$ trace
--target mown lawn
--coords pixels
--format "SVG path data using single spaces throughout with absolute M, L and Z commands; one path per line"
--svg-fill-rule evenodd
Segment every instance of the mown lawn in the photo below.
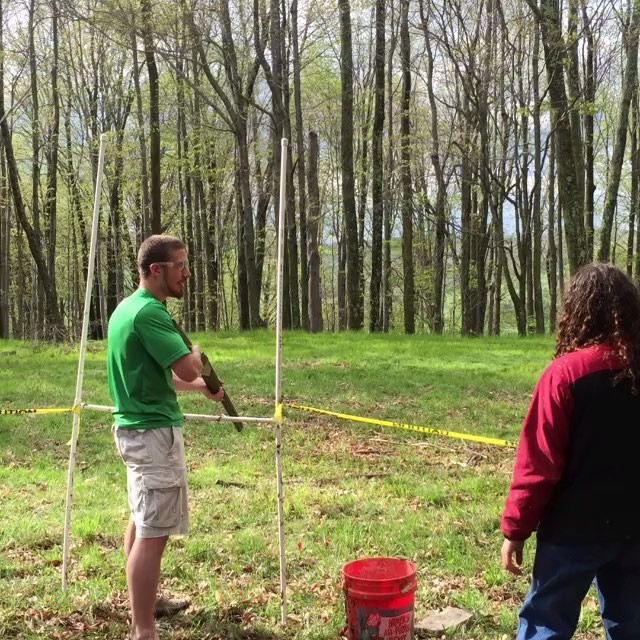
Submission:
M 473 621 L 448 636 L 479 640 L 512 637 L 518 608 L 529 582 L 506 575 L 499 565 L 499 517 L 512 466 L 513 450 L 346 421 L 285 409 L 283 464 L 289 609 L 288 626 L 281 628 L 273 428 L 249 425 L 238 435 L 231 425 L 189 421 L 185 426 L 190 472 L 191 536 L 171 541 L 163 567 L 165 591 L 191 596 L 193 605 L 186 613 L 161 624 L 162 637 L 178 640 L 232 638 L 249 640 L 337 638 L 345 619 L 340 569 L 346 561 L 370 554 L 408 557 L 418 564 L 417 620 L 431 610 L 457 605 L 473 612 Z M 127 615 L 126 589 L 121 539 L 127 520 L 125 473 L 112 444 L 109 414 L 83 411 L 78 452 L 72 530 L 72 555 L 69 590 L 61 592 L 62 531 L 71 421 L 70 414 L 20 417 L 0 416 L 0 638 L 126 638 Z M 553 352 L 552 338 L 462 338 L 365 334 L 311 335 L 287 332 L 284 337 L 283 395 L 287 401 L 358 415 L 515 440 L 535 380 Z M 68 406 L 73 403 L 78 348 L 0 341 L 0 409 Z M 245 334 L 205 334 L 193 336 L 213 361 L 241 415 L 272 416 L 274 408 L 274 333 L 264 331 Z M 108 405 L 104 344 L 90 344 L 85 377 L 84 401 Z M 601 637 L 595 600 L 587 599 L 577 639 Z M 183 396 L 184 411 L 216 412 L 204 398 Z

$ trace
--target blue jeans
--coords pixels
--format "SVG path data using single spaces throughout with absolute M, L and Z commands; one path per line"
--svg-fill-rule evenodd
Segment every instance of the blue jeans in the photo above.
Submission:
M 640 640 L 640 541 L 621 543 L 608 543 L 589 545 L 556 545 L 538 541 L 536 550 L 531 587 L 519 615 L 519 622 L 516 640 L 568 640 L 573 636 L 579 619 L 581 604 L 595 578 L 605 633 L 607 640 Z

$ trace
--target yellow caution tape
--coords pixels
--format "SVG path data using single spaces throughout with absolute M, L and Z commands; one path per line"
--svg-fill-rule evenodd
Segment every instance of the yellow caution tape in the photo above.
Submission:
M 293 403 L 276 403 L 274 418 L 277 422 L 282 422 L 283 406 L 285 405 L 291 408 L 357 422 L 368 424 L 394 428 L 464 440 L 513 448 L 517 447 L 517 443 L 507 440 L 471 434 L 448 431 L 440 429 L 384 420 L 370 418 L 330 411 Z M 66 413 L 72 412 L 80 415 L 82 408 L 81 404 L 72 407 L 58 408 L 16 409 L 0 409 L 0 415 L 12 415 L 16 416 L 27 415 Z
M 80 416 L 82 409 L 82 404 L 77 404 L 72 407 L 56 408 L 17 409 L 0 409 L 0 415 L 11 415 L 15 416 L 32 415 L 52 414 L 63 413 L 74 413 L 78 414 L 78 435 L 80 428 Z M 66 445 L 71 445 L 71 439 Z
M 64 408 L 48 408 L 26 409 L 0 409 L 0 415 L 18 415 L 16 416 L 25 415 L 52 414 L 59 413 L 66 413 L 79 411 L 80 407 L 66 407 Z
M 289 407 L 305 411 L 363 423 L 388 427 L 453 438 L 507 447 L 517 447 L 517 443 L 502 439 L 463 433 L 448 431 L 439 429 L 396 422 L 362 417 L 353 415 L 324 410 L 297 404 L 286 402 L 284 404 Z

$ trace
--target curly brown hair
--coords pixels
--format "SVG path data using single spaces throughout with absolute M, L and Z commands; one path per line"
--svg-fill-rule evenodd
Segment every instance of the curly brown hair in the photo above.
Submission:
M 615 380 L 616 384 L 624 379 L 629 379 L 633 393 L 637 393 L 640 379 L 640 295 L 635 285 L 623 271 L 613 265 L 606 263 L 593 263 L 583 267 L 573 275 L 566 290 L 562 313 L 559 321 L 556 345 L 555 357 L 595 344 L 611 343 L 622 363 L 622 370 Z

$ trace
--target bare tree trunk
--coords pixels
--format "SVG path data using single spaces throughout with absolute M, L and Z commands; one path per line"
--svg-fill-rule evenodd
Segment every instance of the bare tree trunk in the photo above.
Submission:
M 603 211 L 603 219 L 601 233 L 601 239 L 598 257 L 599 261 L 609 261 L 611 253 L 611 233 L 625 151 L 628 129 L 629 110 L 636 85 L 638 72 L 638 40 L 640 25 L 640 2 L 635 1 L 633 5 L 631 21 L 625 39 L 627 58 L 619 115 L 610 167 L 609 180 L 607 186 Z
M 194 244 L 195 248 L 194 265 L 195 315 L 197 332 L 206 330 L 205 303 L 205 256 L 203 234 L 203 229 L 206 229 L 206 208 L 203 173 L 205 172 L 202 153 L 204 138 L 202 126 L 202 119 L 197 58 L 197 54 L 194 50 L 193 59 L 193 83 L 194 87 L 193 98 L 193 129 L 194 133 L 193 166 L 194 200 Z
M 480 159 L 477 169 L 481 187 L 481 196 L 472 240 L 473 246 L 473 268 L 476 284 L 474 292 L 475 300 L 473 304 L 473 330 L 476 335 L 483 335 L 484 329 L 487 301 L 487 274 L 486 263 L 490 239 L 489 214 L 491 195 L 491 182 L 489 170 L 490 156 L 489 127 L 489 88 L 492 71 L 493 52 L 495 48 L 495 5 L 493 0 L 489 0 L 487 4 L 487 20 L 485 28 L 482 61 L 482 74 L 478 92 L 478 132 L 480 137 L 481 153 Z
M 246 266 L 247 262 L 245 253 L 246 249 L 245 228 L 244 224 L 245 220 L 242 210 L 243 208 L 243 198 L 240 192 L 241 187 L 240 184 L 239 173 L 236 168 L 236 198 L 237 222 L 236 227 L 237 233 L 236 237 L 237 255 L 237 287 L 239 322 L 240 330 L 247 330 L 251 328 L 251 320 L 248 284 L 247 280 L 248 276 Z
M 69 99 L 66 104 L 64 118 L 64 124 L 66 144 L 65 173 L 65 182 L 69 193 L 71 212 L 78 226 L 80 251 L 83 279 L 79 281 L 83 290 L 86 286 L 89 260 L 89 240 L 82 208 L 82 197 L 80 189 L 78 172 L 74 166 L 73 159 L 71 124 L 71 100 Z M 92 339 L 101 339 L 101 330 L 99 302 L 99 296 L 92 296 L 89 314 L 89 334 Z M 70 87 L 67 93 L 70 95 Z M 94 280 L 94 291 L 96 290 Z
M 132 95 L 121 97 L 122 105 L 121 113 L 116 114 L 113 124 L 116 134 L 116 141 L 113 162 L 113 175 L 109 198 L 110 220 L 107 237 L 107 290 L 106 303 L 107 319 L 111 316 L 122 297 L 122 288 L 120 280 L 122 272 L 122 262 L 119 258 L 122 243 L 121 234 L 122 221 L 121 217 L 122 209 L 122 179 L 124 162 L 123 153 L 124 134 L 132 103 Z
M 132 71 L 136 96 L 136 106 L 139 152 L 140 156 L 141 206 L 142 238 L 137 238 L 138 242 L 150 235 L 151 231 L 150 200 L 148 167 L 147 156 L 147 146 L 145 132 L 145 127 L 142 96 L 140 81 L 137 42 L 135 31 L 131 31 L 131 44 L 133 55 L 133 67 Z
M 102 91 L 100 84 L 101 72 L 100 74 L 101 53 L 98 47 L 94 46 L 96 29 L 92 29 L 91 66 L 91 86 L 83 87 L 89 97 L 89 103 L 87 111 L 87 117 L 90 134 L 91 147 L 90 152 L 93 183 L 94 191 L 98 181 L 99 145 L 99 113 Z M 92 295 L 94 310 L 90 330 L 91 339 L 102 340 L 106 333 L 107 323 L 104 315 L 105 307 L 100 277 L 100 268 L 101 220 L 98 218 L 98 227 L 96 249 L 96 256 L 95 275 L 93 283 Z M 88 254 L 87 250 L 87 269 L 88 267 Z M 88 271 L 84 273 L 86 279 Z
M 176 54 L 176 67 L 177 71 L 176 86 L 177 125 L 176 132 L 177 137 L 176 146 L 178 165 L 178 191 L 181 216 L 184 223 L 184 241 L 189 255 L 194 259 L 196 252 L 194 243 L 193 224 L 194 214 L 191 154 L 186 123 L 186 106 L 183 77 L 186 72 L 184 64 L 185 50 L 184 48 Z M 196 281 L 201 275 L 194 273 L 195 278 L 190 278 L 187 282 L 187 290 L 184 299 L 184 324 L 187 331 L 196 330 Z
M 460 175 L 461 189 L 461 250 L 460 279 L 462 316 L 461 323 L 461 334 L 464 336 L 472 334 L 473 330 L 472 318 L 471 287 L 471 273 L 472 201 L 471 197 L 472 189 L 472 182 L 471 161 L 468 154 L 464 154 L 461 161 Z M 471 127 L 466 117 L 463 123 L 463 148 L 471 149 Z M 463 110 L 467 111 L 469 104 L 468 98 L 464 97 Z
M 119 296 L 123 297 L 136 288 L 139 280 L 139 276 L 137 262 L 137 252 L 136 235 L 132 241 L 129 229 L 129 222 L 125 216 L 121 217 L 121 230 L 120 235 L 122 242 L 122 246 L 118 248 L 120 263 L 123 274 L 129 273 L 130 288 L 123 276 L 119 281 Z M 131 102 L 133 102 L 133 96 L 130 96 Z
M 207 150 L 207 176 L 208 198 L 205 211 L 206 217 L 205 221 L 204 244 L 207 279 L 207 312 L 206 325 L 208 330 L 218 331 L 220 326 L 219 315 L 219 289 L 220 285 L 219 278 L 220 273 L 219 258 L 217 251 L 218 221 L 221 195 L 217 175 L 216 145 L 211 140 Z
M 10 295 L 10 280 L 11 250 L 11 224 L 6 173 L 6 166 L 4 158 L 4 152 L 0 146 L 0 260 L 0 338 L 7 340 L 10 336 L 9 319 Z M 0 27 L 0 49 L 4 48 L 1 38 L 2 32 Z
M 159 87 L 159 76 L 155 56 L 155 47 L 152 32 L 152 11 L 151 0 L 141 0 L 143 27 L 143 37 L 148 78 L 149 90 L 150 154 L 151 202 L 151 233 L 156 234 L 162 233 L 161 212 L 161 147 L 160 124 Z
M 194 153 L 194 159 L 196 162 L 196 167 L 200 167 L 194 176 L 194 193 L 195 201 L 194 236 L 196 251 L 196 256 L 194 262 L 194 270 L 199 271 L 199 276 L 196 280 L 195 284 L 196 304 L 196 331 L 206 331 L 206 310 L 205 287 L 206 274 L 205 249 L 203 234 L 206 234 L 206 200 L 202 175 L 202 164 L 203 160 L 199 153 Z
M 548 265 L 547 269 L 548 273 L 549 293 L 549 323 L 551 333 L 555 332 L 557 319 L 557 284 L 558 264 L 556 243 L 555 236 L 556 231 L 555 226 L 555 147 L 554 136 L 552 135 L 549 141 L 549 162 L 548 185 Z
M 393 292 L 391 280 L 391 241 L 394 200 L 392 183 L 393 177 L 394 149 L 393 102 L 393 82 L 394 54 L 397 41 L 397 32 L 394 5 L 394 0 L 390 0 L 390 18 L 391 36 L 389 50 L 387 57 L 387 132 L 388 142 L 385 191 L 383 217 L 383 230 L 384 236 L 382 282 L 382 330 L 387 333 L 391 327 L 393 315 Z
M 319 153 L 318 138 L 316 132 L 310 130 L 308 149 L 309 158 L 307 178 L 308 182 L 309 204 L 307 257 L 309 280 L 308 300 L 309 304 L 307 312 L 310 331 L 315 333 L 323 331 L 323 323 L 321 299 L 321 263 L 318 248 L 319 241 L 320 203 L 318 176 L 318 161 Z
M 265 253 L 266 233 L 266 218 L 270 203 L 273 184 L 273 157 L 271 156 L 268 161 L 267 166 L 263 176 L 260 170 L 260 165 L 258 160 L 256 160 L 256 174 L 258 197 L 256 211 L 255 233 L 256 241 L 256 267 L 259 281 L 262 282 L 263 270 Z
M 566 47 L 563 39 L 556 0 L 540 0 L 540 9 L 534 0 L 527 0 L 540 24 L 548 77 L 553 129 L 556 136 L 556 157 L 558 169 L 559 192 L 562 214 L 566 221 L 566 231 L 570 270 L 572 273 L 589 261 L 584 223 L 584 189 L 579 188 L 583 181 L 579 168 L 583 164 L 576 165 L 576 156 L 578 152 L 575 147 L 565 83 L 564 62 L 566 58 Z
M 429 99 L 431 115 L 431 159 L 437 183 L 437 191 L 435 212 L 436 218 L 434 281 L 434 304 L 433 331 L 437 334 L 442 334 L 444 327 L 443 313 L 444 301 L 444 261 L 446 218 L 446 187 L 441 160 L 438 126 L 438 116 L 437 103 L 433 83 L 434 59 L 431 43 L 428 15 L 425 14 L 423 0 L 420 0 L 420 9 L 421 21 L 427 53 L 427 88 Z
M 14 338 L 22 339 L 26 337 L 25 325 L 24 324 L 25 306 L 26 278 L 24 265 L 23 232 L 22 226 L 18 224 L 16 230 L 17 241 L 16 248 L 17 273 L 16 280 L 18 294 L 17 309 L 13 318 Z
M 369 131 L 371 124 L 371 110 L 372 102 L 369 95 L 370 91 L 370 82 L 366 81 L 362 93 L 362 117 L 360 149 L 360 162 L 357 209 L 358 230 L 359 282 L 359 300 L 358 304 L 364 319 L 365 279 L 364 271 L 365 251 L 365 221 L 368 197 L 369 169 Z
M 511 283 L 511 277 L 507 263 L 505 271 L 508 289 L 513 302 L 519 336 L 526 336 L 528 311 L 527 301 L 528 293 L 527 284 L 531 282 L 530 274 L 531 254 L 530 228 L 531 226 L 528 183 L 530 155 L 528 138 L 529 134 L 528 111 L 526 107 L 529 95 L 525 93 L 523 78 L 523 64 L 524 56 L 523 35 L 518 36 L 518 51 L 521 56 L 515 68 L 519 86 L 518 93 L 520 112 L 520 125 L 516 135 L 516 148 L 514 154 L 517 159 L 516 189 L 515 236 L 518 258 L 519 270 L 512 249 L 509 253 L 513 275 L 518 280 L 518 291 Z
M 490 249 L 489 272 L 490 276 L 489 280 L 490 284 L 489 289 L 488 325 L 488 335 L 492 336 L 496 335 L 494 312 L 495 312 L 495 301 L 496 297 L 495 280 L 492 280 L 494 266 L 497 266 L 499 258 L 497 249 L 494 244 Z
M 18 168 L 13 149 L 11 133 L 7 122 L 2 93 L 4 82 L 3 77 L 0 81 L 0 127 L 7 162 L 9 178 L 16 214 L 21 225 L 25 232 L 31 253 L 36 264 L 38 275 L 43 284 L 46 305 L 45 309 L 48 320 L 47 337 L 57 340 L 65 340 L 66 332 L 57 304 L 57 292 L 48 272 L 46 262 L 39 239 L 27 218 L 21 191 Z
M 384 209 L 383 191 L 384 169 L 383 149 L 385 94 L 385 0 L 376 0 L 375 73 L 375 92 L 374 115 L 372 139 L 372 229 L 371 252 L 370 307 L 370 332 L 382 331 L 381 303 L 380 298 L 382 278 L 382 236 Z
M 495 297 L 494 310 L 494 335 L 499 336 L 501 333 L 501 325 L 502 281 L 504 270 L 504 264 L 501 253 L 501 249 L 496 246 L 495 249 L 495 269 L 494 292 Z
M 585 224 L 587 244 L 587 253 L 590 260 L 594 253 L 594 196 L 596 188 L 594 174 L 594 110 L 596 95 L 596 64 L 594 36 L 587 10 L 587 0 L 582 0 L 582 20 L 587 46 L 584 77 L 584 99 L 586 107 L 583 118 L 585 138 L 584 144 L 585 150 Z
M 534 37 L 532 63 L 533 107 L 532 116 L 534 128 L 534 184 L 532 208 L 533 228 L 533 254 L 532 258 L 533 298 L 535 313 L 535 330 L 537 334 L 545 334 L 544 311 L 541 276 L 542 242 L 542 213 L 541 209 L 542 191 L 542 167 L 541 130 L 540 113 L 541 103 L 539 83 L 539 65 L 540 39 L 538 26 L 536 26 Z
M 246 130 L 241 127 L 237 135 L 239 171 L 240 204 L 243 217 L 241 238 L 244 242 L 243 253 L 245 263 L 243 270 L 247 276 L 247 285 L 250 325 L 244 328 L 258 328 L 263 325 L 260 315 L 260 286 L 257 277 L 253 215 L 250 181 L 250 169 Z
M 31 253 L 36 265 L 39 278 L 43 285 L 45 297 L 45 309 L 48 322 L 47 327 L 47 337 L 57 340 L 65 340 L 67 333 L 57 303 L 57 293 L 54 282 L 50 276 L 40 242 L 40 238 L 28 220 L 21 191 L 18 168 L 13 148 L 12 137 L 5 110 L 4 97 L 4 62 L 0 57 L 0 131 L 2 139 L 16 215 L 26 235 Z M 3 5 L 0 0 L 0 43 L 3 39 L 3 31 L 2 26 L 4 19 Z
M 190 17 L 192 28 L 198 39 L 197 44 L 202 69 L 212 87 L 225 106 L 228 116 L 225 120 L 234 132 L 236 141 L 238 185 L 239 206 L 242 213 L 242 224 L 238 223 L 238 240 L 242 240 L 244 246 L 238 249 L 238 255 L 241 256 L 244 264 L 238 267 L 239 289 L 245 289 L 248 306 L 248 321 L 246 325 L 241 325 L 241 329 L 258 328 L 264 324 L 260 316 L 260 295 L 261 285 L 256 264 L 256 243 L 254 231 L 253 210 L 250 176 L 250 168 L 247 131 L 248 121 L 247 115 L 249 102 L 252 96 L 255 79 L 262 62 L 256 60 L 251 67 L 245 85 L 240 77 L 232 30 L 228 3 L 222 2 L 219 6 L 221 14 L 222 40 L 225 52 L 224 62 L 225 72 L 230 83 L 233 101 L 226 95 L 220 84 L 209 68 L 206 54 L 192 14 Z M 258 9 L 256 1 L 254 15 L 254 39 L 258 58 L 264 59 L 258 21 Z M 265 74 L 269 71 L 268 64 L 264 61 Z M 245 314 L 241 312 L 241 318 L 247 318 Z
M 410 121 L 409 114 L 411 95 L 410 42 L 408 23 L 409 0 L 401 0 L 400 45 L 402 76 L 401 147 L 402 217 L 402 246 L 404 293 L 403 297 L 404 307 L 404 325 L 405 333 L 410 334 L 415 333 L 415 297 L 413 251 L 413 193 L 411 179 L 410 152 L 411 140 Z
M 291 327 L 298 330 L 301 326 L 300 302 L 298 274 L 299 268 L 299 255 L 298 255 L 295 195 L 295 188 L 293 178 L 293 165 L 291 144 L 287 150 L 288 157 L 287 168 L 287 191 L 285 216 L 286 220 L 286 228 L 287 248 L 286 255 L 288 259 L 288 285 L 291 314 Z M 288 123 L 285 129 L 285 137 L 291 138 L 291 129 Z M 288 106 L 288 97 L 285 98 L 286 110 L 286 122 L 289 123 Z
M 568 0 L 568 12 L 567 24 L 568 28 L 567 39 L 567 50 L 565 54 L 565 61 L 567 73 L 567 86 L 569 98 L 568 109 L 571 131 L 574 162 L 578 179 L 577 187 L 584 196 L 584 179 L 585 175 L 584 158 L 584 152 L 582 136 L 580 113 L 584 98 L 580 78 L 580 72 L 578 50 L 579 37 L 578 26 L 578 0 Z M 558 11 L 562 11 L 561 3 Z
M 633 278 L 635 236 L 636 232 L 636 224 L 638 216 L 638 208 L 640 177 L 638 173 L 640 170 L 640 164 L 638 134 L 638 120 L 639 116 L 638 101 L 638 89 L 636 86 L 632 100 L 631 141 L 631 155 L 630 159 L 631 167 L 631 187 L 629 217 L 629 228 L 627 246 L 627 258 L 626 263 L 628 277 Z M 639 275 L 636 269 L 636 280 Z
M 558 258 L 558 281 L 560 297 L 564 296 L 565 275 L 564 262 L 564 219 L 562 201 L 558 197 L 557 212 L 558 238 L 557 252 Z
M 218 215 L 217 236 L 217 254 L 219 258 L 219 274 L 218 279 L 219 283 L 223 283 L 225 279 L 225 266 L 224 253 L 223 249 L 227 238 L 227 234 L 226 230 L 234 227 L 230 222 L 234 208 L 238 211 L 238 207 L 234 205 L 237 194 L 237 190 L 234 183 L 234 188 L 231 194 L 226 208 L 223 215 Z M 221 323 L 227 330 L 230 326 L 229 302 L 227 301 L 226 288 L 220 284 L 219 289 L 219 303 Z M 235 275 L 232 268 L 228 268 L 229 276 L 232 286 L 235 281 Z
M 528 327 L 528 319 L 533 313 L 533 298 L 532 279 L 530 271 L 531 265 L 531 212 L 529 204 L 529 193 L 528 182 L 530 170 L 529 135 L 529 111 L 527 106 L 529 101 L 529 90 L 525 91 L 526 53 L 525 34 L 521 33 L 517 37 L 519 58 L 515 66 L 515 74 L 518 79 L 518 94 L 520 121 L 516 136 L 516 145 L 515 153 L 517 170 L 515 190 L 517 203 L 515 220 L 516 228 L 516 240 L 519 270 L 512 256 L 513 274 L 518 280 L 518 296 L 513 301 L 516 312 L 519 336 L 526 336 Z
M 497 133 L 497 123 L 501 121 L 502 129 L 500 136 L 500 147 L 496 135 L 496 143 L 494 149 L 494 163 L 497 163 L 499 173 L 497 181 L 493 181 L 491 202 L 494 231 L 494 240 L 496 251 L 495 295 L 494 312 L 494 335 L 500 335 L 501 331 L 502 278 L 509 276 L 504 243 L 503 210 L 505 195 L 505 184 L 509 179 L 507 167 L 507 158 L 511 135 L 512 121 L 507 112 L 505 101 L 506 76 L 509 65 L 506 28 L 501 30 L 500 47 L 500 67 L 497 61 L 497 45 L 495 67 L 499 75 L 498 88 L 498 99 L 494 107 L 494 119 Z
M 254 0 L 253 16 L 254 22 L 254 45 L 259 63 L 265 75 L 271 93 L 272 115 L 272 127 L 271 138 L 273 165 L 272 173 L 273 177 L 272 190 L 276 223 L 278 227 L 278 207 L 280 193 L 281 140 L 284 134 L 285 122 L 288 122 L 284 100 L 283 83 L 283 41 L 280 23 L 280 6 L 278 0 L 270 0 L 269 29 L 271 52 L 271 62 L 267 61 L 264 51 L 264 44 L 260 36 L 260 8 L 258 0 Z M 291 207 L 287 206 L 285 218 L 285 238 L 283 268 L 283 311 L 282 324 L 284 329 L 293 328 L 292 297 L 298 303 L 297 286 L 292 292 L 290 268 L 290 252 L 291 234 L 287 233 L 290 224 Z M 230 25 L 230 16 L 226 4 L 224 18 L 226 40 L 231 46 Z M 245 229 L 253 235 L 253 224 L 245 216 Z M 231 68 L 236 68 L 235 49 L 231 48 L 229 57 L 232 61 Z M 251 202 L 251 194 L 247 192 L 246 196 Z M 297 283 L 297 264 L 295 277 Z M 249 166 L 247 153 L 246 165 Z M 243 199 L 245 194 L 243 184 Z M 291 202 L 289 193 L 288 203 Z M 248 248 L 246 254 L 250 256 Z M 249 264 L 246 269 L 249 273 Z M 249 280 L 253 279 L 248 275 Z
M 353 144 L 353 61 L 350 4 L 349 0 L 338 0 L 340 19 L 341 49 L 341 82 L 342 86 L 341 119 L 341 153 L 342 195 L 344 215 L 346 263 L 347 325 L 349 329 L 361 329 L 363 325 L 363 317 L 359 294 L 360 280 L 360 265 L 358 243 L 358 234 L 354 187 Z
M 305 159 L 301 88 L 301 78 L 298 27 L 298 0 L 292 0 L 290 12 L 292 20 L 291 29 L 293 52 L 293 73 L 296 131 L 297 163 L 298 193 L 298 201 L 300 233 L 300 272 L 301 306 L 302 312 L 301 317 L 302 329 L 310 330 L 310 317 L 307 312 L 310 304 L 309 294 L 311 290 L 309 280 L 309 266 L 305 257 L 308 251 L 305 181 Z
M 80 264 L 79 259 L 80 253 L 75 220 L 72 215 L 70 221 L 72 229 L 72 245 L 73 251 L 72 255 L 73 285 L 72 291 L 70 292 L 71 296 L 70 310 L 71 318 L 70 328 L 71 328 L 70 336 L 72 340 L 77 340 L 81 332 L 81 327 L 80 320 L 82 313 L 81 309 L 80 296 L 83 285 L 80 273 Z
M 31 176 L 31 204 L 34 235 L 40 246 L 42 241 L 39 198 L 40 188 L 40 165 L 39 161 L 40 147 L 40 118 L 37 65 L 35 48 L 36 0 L 29 0 L 29 23 L 28 27 L 29 41 L 29 64 L 32 108 L 31 129 L 31 148 L 32 156 L 31 161 L 32 165 Z M 42 337 L 46 321 L 44 307 L 44 301 L 45 293 L 42 288 L 43 284 L 36 273 L 37 286 L 32 289 L 32 295 L 35 302 L 36 313 L 29 318 L 32 329 L 32 336 L 36 338 Z
M 347 313 L 346 275 L 347 263 L 345 244 L 345 235 L 343 230 L 341 229 L 340 234 L 337 238 L 338 256 L 337 294 L 338 302 L 338 327 L 341 331 L 348 328 Z M 341 226 L 341 222 L 336 220 L 336 225 L 339 229 Z
M 51 0 L 52 26 L 53 63 L 51 69 L 51 94 L 53 111 L 48 140 L 47 192 L 44 212 L 47 229 L 47 245 L 48 269 L 55 286 L 56 247 L 57 243 L 57 190 L 58 158 L 60 123 L 60 99 L 58 85 L 59 46 L 58 35 L 58 13 L 57 0 Z
M 522 219 L 521 180 L 520 158 L 522 154 L 519 149 L 520 139 L 521 134 L 518 130 L 517 120 L 513 117 L 513 126 L 516 145 L 513 153 L 516 176 L 516 191 L 515 232 L 521 269 L 519 273 L 513 251 L 512 242 L 510 242 L 508 251 L 504 236 L 503 199 L 496 203 L 493 210 L 497 221 L 496 228 L 496 244 L 499 248 L 501 272 L 504 276 L 507 290 L 512 301 L 517 323 L 518 334 L 522 336 L 526 334 L 526 312 L 524 304 L 524 292 L 522 267 L 523 263 L 523 252 L 521 248 L 522 241 L 520 228 Z M 506 182 L 506 162 L 507 148 L 509 144 L 509 134 L 507 130 L 507 126 L 510 120 L 506 110 L 504 84 L 501 83 L 500 106 L 502 113 L 503 135 L 501 174 L 504 182 Z M 502 43 L 503 62 L 507 47 L 506 38 L 503 32 Z M 512 57 L 511 61 L 515 76 L 520 66 L 519 62 L 514 63 Z M 519 291 L 517 291 L 514 282 L 514 278 L 518 279 Z M 515 50 L 511 56 L 515 56 Z
M 278 0 L 271 0 L 271 48 L 273 53 L 277 48 L 279 55 L 273 58 L 272 72 L 273 77 L 270 87 L 273 91 L 277 90 L 278 96 L 272 105 L 276 122 L 281 122 L 279 135 L 272 143 L 280 148 L 282 135 L 289 140 L 286 182 L 287 182 L 285 221 L 285 260 L 286 288 L 288 292 L 292 329 L 299 329 L 301 325 L 299 286 L 298 276 L 299 268 L 296 215 L 295 190 L 293 175 L 292 133 L 290 111 L 289 61 L 285 35 L 281 25 L 279 4 Z M 286 21 L 286 9 L 282 0 L 282 24 Z M 279 181 L 280 164 L 278 163 L 277 177 Z

